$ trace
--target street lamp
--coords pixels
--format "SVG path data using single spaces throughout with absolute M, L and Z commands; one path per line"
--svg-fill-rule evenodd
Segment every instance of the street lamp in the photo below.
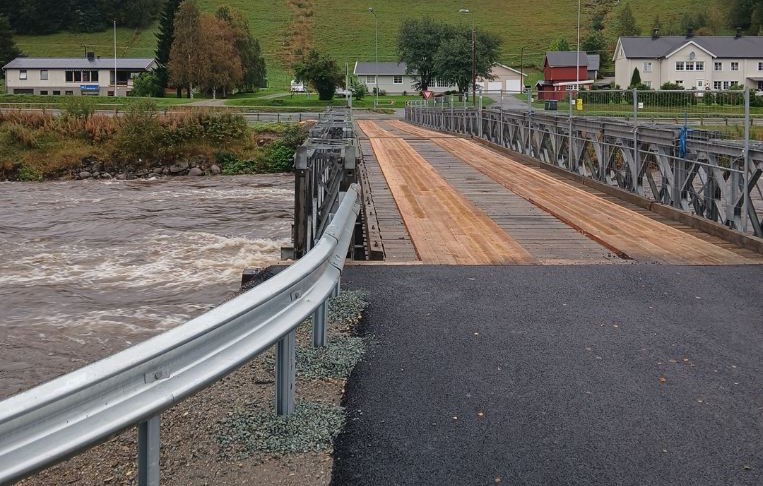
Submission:
M 520 81 L 521 87 L 520 92 L 524 93 L 525 86 L 523 72 L 523 57 L 525 46 L 522 46 L 520 52 Z
M 471 15 L 472 21 L 472 85 L 472 94 L 473 104 L 476 105 L 476 35 L 475 22 L 473 13 L 469 9 L 465 9 L 461 8 L 463 9 L 459 9 L 459 13 L 463 14 L 467 14 Z
M 374 108 L 377 109 L 378 107 L 378 98 L 379 94 L 378 77 L 379 73 L 378 60 L 378 18 L 373 8 L 368 8 L 368 11 L 374 16 L 375 22 L 375 91 Z
M 577 94 L 580 90 L 579 85 L 580 80 L 579 79 L 580 55 L 580 0 L 578 0 L 577 21 L 577 37 L 576 60 L 576 83 L 575 87 L 576 93 L 576 97 L 578 96 Z

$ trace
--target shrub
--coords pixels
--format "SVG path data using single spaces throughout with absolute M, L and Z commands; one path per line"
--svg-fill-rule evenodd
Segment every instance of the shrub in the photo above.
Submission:
M 264 158 L 264 169 L 268 172 L 274 173 L 279 172 L 288 172 L 293 170 L 295 149 L 289 146 L 283 141 L 277 141 L 267 146 Z
M 235 141 L 242 141 L 247 133 L 247 124 L 245 119 L 241 115 L 228 113 L 205 113 L 200 119 L 205 139 L 215 145 L 225 145 Z
M 37 168 L 30 165 L 26 163 L 22 163 L 18 170 L 17 177 L 19 181 L 37 182 L 38 181 L 42 181 L 43 177 L 41 172 Z
M 162 138 L 162 127 L 158 119 L 157 107 L 152 101 L 143 100 L 136 103 L 129 105 L 127 110 L 120 120 L 118 133 L 115 141 L 118 152 L 123 158 L 158 159 Z
M 38 138 L 34 130 L 15 122 L 8 124 L 7 131 L 11 142 L 25 149 L 32 149 L 39 148 L 39 143 Z
M 86 96 L 70 96 L 65 98 L 62 104 L 63 106 L 63 113 L 65 117 L 71 117 L 77 119 L 88 119 L 95 111 L 95 103 Z
M 250 174 L 260 172 L 260 166 L 262 165 L 255 160 L 244 160 L 240 159 L 234 154 L 230 152 L 217 152 L 215 155 L 216 162 L 221 168 L 222 174 L 229 175 Z

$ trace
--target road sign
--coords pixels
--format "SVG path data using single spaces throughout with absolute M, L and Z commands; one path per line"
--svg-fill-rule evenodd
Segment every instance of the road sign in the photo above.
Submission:
M 425 100 L 429 100 L 432 95 L 432 92 L 427 90 L 428 91 L 423 91 L 422 94 Z

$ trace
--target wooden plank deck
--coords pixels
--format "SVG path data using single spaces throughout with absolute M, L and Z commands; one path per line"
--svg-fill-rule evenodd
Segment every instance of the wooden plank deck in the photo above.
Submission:
M 358 125 L 368 135 L 376 157 L 402 215 L 403 219 L 421 260 L 425 263 L 442 264 L 479 264 L 534 263 L 535 259 L 524 248 L 511 238 L 486 215 L 450 186 L 407 142 L 384 130 L 375 123 L 368 121 L 359 121 Z
M 388 185 L 382 173 L 368 139 L 361 138 L 360 145 L 369 185 L 363 190 L 369 190 L 374 202 L 374 206 L 384 253 L 385 262 L 415 262 L 419 260 L 417 254 Z
M 642 211 L 634 210 L 605 197 L 583 189 L 541 170 L 526 166 L 475 142 L 453 137 L 448 137 L 394 120 L 389 125 L 420 137 L 431 135 L 432 141 L 455 156 L 515 193 L 587 235 L 613 251 L 638 261 L 677 264 L 702 264 L 707 265 L 761 263 L 762 259 L 756 254 L 731 248 L 726 244 L 720 244 L 708 235 L 700 236 L 648 216 Z

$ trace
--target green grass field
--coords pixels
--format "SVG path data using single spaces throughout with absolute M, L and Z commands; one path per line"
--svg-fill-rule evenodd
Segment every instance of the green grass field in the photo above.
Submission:
M 537 67 L 542 63 L 544 52 L 554 39 L 564 37 L 574 46 L 576 37 L 577 0 L 549 0 L 543 3 L 532 0 L 515 0 L 509 4 L 504 0 L 448 0 L 413 2 L 409 0 L 386 0 L 382 2 L 369 2 L 365 0 L 301 0 L 308 14 L 304 19 L 309 27 L 306 32 L 301 32 L 311 45 L 332 55 L 342 67 L 347 62 L 351 68 L 356 60 L 373 60 L 375 50 L 375 18 L 367 10 L 372 5 L 378 16 L 379 61 L 395 61 L 397 32 L 403 19 L 429 16 L 437 20 L 457 24 L 470 25 L 473 20 L 477 29 L 491 31 L 503 39 L 500 63 L 518 67 L 520 63 L 520 51 L 524 46 L 524 65 Z M 199 0 L 202 10 L 211 11 L 224 4 L 243 11 L 248 15 L 252 32 L 260 40 L 267 63 L 269 87 L 287 88 L 291 75 L 290 68 L 284 65 L 284 52 L 288 50 L 287 39 L 292 31 L 293 11 L 288 7 L 287 0 Z M 17 45 L 30 57 L 82 56 L 87 49 L 103 57 L 113 57 L 112 30 L 101 33 L 89 34 L 61 33 L 43 36 L 16 36 Z M 664 27 L 675 25 L 685 12 L 697 10 L 698 0 L 630 0 L 631 6 L 644 35 L 650 32 L 654 18 L 658 15 Z M 155 46 L 154 27 L 146 30 L 117 29 L 117 51 L 119 57 L 153 57 Z M 727 8 L 722 0 L 702 0 L 702 5 L 718 23 Z M 581 29 L 584 35 L 590 22 L 590 5 L 594 0 L 584 0 L 581 16 Z M 473 11 L 473 16 L 458 13 L 459 8 L 467 8 Z

